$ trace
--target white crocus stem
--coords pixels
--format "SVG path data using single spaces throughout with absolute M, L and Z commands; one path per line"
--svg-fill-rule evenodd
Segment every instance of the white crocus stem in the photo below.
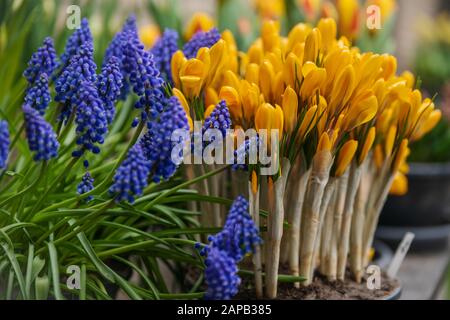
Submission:
M 315 240 L 318 234 L 320 218 L 320 210 L 323 194 L 329 178 L 330 169 L 333 162 L 333 157 L 330 151 L 322 151 L 315 154 L 312 161 L 311 174 L 308 180 L 307 189 L 305 196 L 303 212 L 302 212 L 300 252 L 300 275 L 306 277 L 306 280 L 301 283 L 305 286 L 312 284 L 311 272 L 313 255 Z
M 363 275 L 362 268 L 362 250 L 366 209 L 367 202 L 371 188 L 371 177 L 368 169 L 370 166 L 370 160 L 366 160 L 366 164 L 362 167 L 361 174 L 361 180 L 356 195 L 354 206 L 354 212 L 352 222 L 350 237 L 350 266 L 351 272 L 356 282 L 360 283 Z
M 277 180 L 273 183 L 273 194 L 268 196 L 271 198 L 271 203 L 268 221 L 268 232 L 266 252 L 266 261 L 265 265 L 266 269 L 266 275 L 265 279 L 266 287 L 266 294 L 268 298 L 272 299 L 276 298 L 277 293 L 280 252 L 281 241 L 283 233 L 284 215 L 284 202 L 283 202 L 286 183 L 286 179 L 289 173 L 290 167 L 290 162 L 286 159 L 282 159 L 281 173 Z
M 335 281 L 337 277 L 337 260 L 338 242 L 340 237 L 341 227 L 346 195 L 349 172 L 348 168 L 343 175 L 337 179 L 338 180 L 335 192 L 336 192 L 336 198 L 334 210 L 333 225 L 332 237 L 331 244 L 331 250 L 329 267 L 327 276 L 329 281 Z
M 255 284 L 256 294 L 256 298 L 261 299 L 263 296 L 262 270 L 261 247 L 262 246 L 256 245 L 254 254 L 252 259 L 254 267 Z M 256 193 L 253 192 L 251 180 L 248 187 L 249 193 L 249 211 L 250 215 L 253 219 L 256 227 L 259 231 L 260 225 L 259 202 L 259 198 L 260 190 L 259 185 Z
M 292 275 L 297 276 L 299 275 L 299 263 L 300 241 L 300 230 L 302 211 L 303 206 L 306 187 L 309 177 L 311 170 L 306 170 L 306 166 L 302 165 L 299 169 L 302 173 L 297 180 L 293 185 L 294 192 L 292 193 L 293 197 L 290 199 L 294 203 L 292 215 L 290 223 L 289 236 L 289 264 L 290 270 Z M 294 287 L 299 287 L 300 283 L 296 282 Z
M 390 160 L 389 165 L 382 178 L 383 184 L 384 186 L 379 194 L 378 198 L 373 207 L 368 207 L 368 212 L 367 219 L 365 223 L 365 229 L 363 247 L 363 255 L 362 259 L 363 263 L 363 267 L 367 266 L 369 262 L 369 257 L 368 253 L 370 250 L 372 245 L 375 232 L 382 209 L 387 199 L 394 178 L 394 174 L 390 170 Z
M 336 179 L 333 177 L 333 182 L 330 186 L 328 192 L 331 193 L 331 197 L 329 203 L 325 209 L 325 215 L 324 220 L 322 226 L 321 240 L 320 253 L 320 261 L 319 270 L 322 275 L 327 275 L 330 262 L 331 250 L 332 232 L 333 228 L 334 208 L 334 204 L 336 201 L 336 194 L 335 190 L 336 182 L 335 184 Z
M 322 260 L 321 255 L 321 250 L 323 246 L 325 250 L 329 250 L 329 247 L 332 231 L 332 218 L 331 221 L 331 225 L 329 221 L 328 229 L 324 231 L 325 227 L 325 218 L 327 214 L 330 203 L 334 195 L 337 179 L 333 177 L 330 177 L 325 189 L 320 209 L 320 215 L 319 230 L 315 240 L 313 257 L 312 261 L 313 265 L 311 269 L 311 273 L 310 277 L 313 277 L 316 265 L 317 259 Z M 329 234 L 330 238 L 322 240 L 322 235 L 326 235 L 324 234 Z
M 338 280 L 344 280 L 346 267 L 347 267 L 347 258 L 349 249 L 350 235 L 351 223 L 353 214 L 355 198 L 361 178 L 361 174 L 362 168 L 358 165 L 356 161 L 353 162 L 349 170 L 350 170 L 344 208 L 339 242 L 338 245 L 338 255 L 337 276 Z

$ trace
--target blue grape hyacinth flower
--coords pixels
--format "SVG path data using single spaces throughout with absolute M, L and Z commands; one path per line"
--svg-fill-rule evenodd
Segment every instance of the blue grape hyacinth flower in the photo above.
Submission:
M 99 144 L 103 144 L 105 135 L 108 131 L 108 125 L 107 118 L 103 103 L 98 94 L 97 89 L 93 83 L 89 81 L 86 81 L 81 84 L 75 103 L 76 107 L 76 114 L 75 118 L 76 126 L 76 132 L 77 136 L 76 143 L 81 148 L 72 154 L 76 157 L 81 156 L 85 150 L 88 150 L 95 154 L 100 152 Z
M 171 59 L 173 55 L 178 49 L 178 42 L 179 36 L 177 31 L 170 29 L 166 29 L 163 33 L 161 37 L 157 40 L 151 51 L 153 55 L 156 66 L 159 70 L 161 74 L 167 82 L 172 83 L 171 64 Z
M 121 93 L 122 83 L 123 78 L 122 74 L 120 70 L 120 64 L 118 58 L 112 56 L 109 61 L 102 69 L 101 73 L 97 79 L 97 87 L 99 95 L 103 102 L 108 124 L 111 124 L 114 118 L 115 114 L 115 104 L 119 97 Z
M 183 52 L 187 59 L 190 59 L 196 57 L 197 53 L 200 48 L 205 47 L 210 48 L 220 40 L 221 36 L 217 28 L 213 28 L 210 30 L 205 32 L 203 31 L 199 31 L 193 35 L 191 39 L 185 44 L 183 48 Z
M 238 292 L 241 280 L 237 273 L 238 273 L 238 268 L 236 264 L 236 261 L 225 252 L 217 248 L 210 248 L 207 253 L 207 257 L 205 261 L 206 266 L 205 271 L 205 278 L 207 289 L 204 298 L 208 300 L 228 300 L 235 296 Z
M 51 76 L 55 70 L 57 66 L 57 56 L 56 52 L 54 48 L 54 43 L 52 38 L 49 37 L 45 38 L 42 46 L 38 48 L 36 52 L 32 54 L 30 61 L 28 62 L 28 66 L 23 75 L 27 80 L 31 86 L 39 77 L 42 73 L 48 74 L 46 75 Z
M 148 131 L 140 140 L 144 153 L 149 161 L 152 169 L 154 183 L 169 179 L 175 173 L 179 163 L 175 163 L 172 158 L 172 150 L 176 144 L 183 145 L 184 139 L 188 139 L 188 136 L 180 136 L 179 141 L 172 141 L 172 134 L 177 130 L 184 130 L 187 134 L 189 131 L 189 125 L 186 114 L 179 101 L 176 97 L 173 96 L 165 100 L 164 110 L 158 119 L 151 120 L 147 123 Z
M 56 157 L 58 153 L 59 143 L 57 140 L 57 136 L 52 127 L 39 113 L 38 111 L 25 104 L 22 109 L 23 109 L 25 121 L 25 130 L 30 150 L 35 153 L 34 160 L 37 161 L 49 160 Z
M 81 195 L 89 192 L 94 189 L 94 179 L 89 172 L 86 172 L 83 176 L 81 182 L 78 184 L 77 189 L 77 193 Z M 87 202 L 91 201 L 93 198 L 92 196 L 88 196 L 85 200 Z
M 259 232 L 254 223 L 249 213 L 249 205 L 246 199 L 242 196 L 238 196 L 233 203 L 233 204 L 229 211 L 223 230 L 217 234 L 209 237 L 210 245 L 213 248 L 217 248 L 224 251 L 236 261 L 240 261 L 246 254 L 253 253 L 256 246 L 263 242 L 259 236 Z
M 136 196 L 141 196 L 145 187 L 148 185 L 148 177 L 150 170 L 149 162 L 145 156 L 140 143 L 137 143 L 129 150 L 126 158 L 117 170 L 113 179 L 113 183 L 109 190 L 110 194 L 114 195 L 118 202 L 123 201 L 127 201 L 130 203 L 134 202 Z
M 73 106 L 77 100 L 77 96 L 83 82 L 87 82 L 96 83 L 97 78 L 96 71 L 96 65 L 93 59 L 93 46 L 91 42 L 85 42 L 79 49 L 76 55 L 72 57 L 70 63 L 64 71 L 56 81 L 55 90 L 56 92 L 55 101 L 64 103 L 64 107 L 59 118 L 60 121 L 66 121 L 72 113 Z
M 9 151 L 10 141 L 8 123 L 4 120 L 0 120 L 0 169 L 2 169 L 6 168 Z
M 60 58 L 60 68 L 61 66 L 60 72 L 63 72 L 66 67 L 70 64 L 71 58 L 77 54 L 80 47 L 87 42 L 93 44 L 93 38 L 89 27 L 89 23 L 87 19 L 83 17 L 79 28 L 75 30 L 72 34 L 68 39 L 66 43 L 64 51 Z
M 203 135 L 208 129 L 217 129 L 221 131 L 223 140 L 226 136 L 227 130 L 231 128 L 232 123 L 230 113 L 225 101 L 226 100 L 221 100 L 215 107 L 209 116 L 206 118 L 202 127 L 202 131 Z
M 51 97 L 49 87 L 49 81 L 48 77 L 46 73 L 42 73 L 30 88 L 26 92 L 25 99 L 25 103 L 30 106 L 39 111 L 40 115 L 44 115 L 46 110 L 48 106 L 51 101 Z

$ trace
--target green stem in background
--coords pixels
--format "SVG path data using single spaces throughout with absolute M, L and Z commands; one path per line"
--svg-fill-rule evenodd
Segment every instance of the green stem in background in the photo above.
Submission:
M 69 163 L 66 168 L 55 180 L 51 183 L 50 187 L 45 190 L 42 195 L 36 203 L 32 208 L 29 214 L 31 216 L 38 210 L 47 196 L 59 183 L 66 175 L 77 162 L 80 158 L 76 157 L 78 158 L 72 158 L 72 159 Z M 28 214 L 27 216 L 24 218 L 28 218 Z

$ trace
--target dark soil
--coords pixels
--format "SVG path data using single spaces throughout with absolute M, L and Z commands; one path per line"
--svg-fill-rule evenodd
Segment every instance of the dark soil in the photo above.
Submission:
M 359 284 L 350 279 L 349 274 L 344 282 L 340 281 L 331 282 L 320 275 L 316 275 L 312 284 L 307 287 L 295 288 L 292 283 L 280 283 L 278 287 L 278 300 L 373 300 L 384 299 L 395 291 L 400 285 L 397 280 L 388 278 L 383 272 L 381 280 L 381 288 L 372 290 L 368 289 L 366 283 L 366 278 Z M 253 281 L 250 279 L 243 279 L 241 289 L 235 299 L 250 300 L 256 299 L 255 295 L 255 291 L 251 284 Z

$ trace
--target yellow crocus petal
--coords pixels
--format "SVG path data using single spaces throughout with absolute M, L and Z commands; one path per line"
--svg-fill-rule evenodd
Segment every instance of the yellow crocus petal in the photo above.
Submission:
M 348 112 L 345 117 L 343 127 L 343 129 L 347 131 L 351 130 L 368 122 L 374 118 L 377 113 L 378 105 L 376 97 L 372 95 L 361 100 L 357 101 L 355 105 L 351 105 Z
M 351 40 L 357 35 L 359 26 L 359 5 L 358 0 L 337 0 L 336 8 L 338 13 L 339 21 L 338 25 L 340 34 Z
M 180 79 L 182 85 L 187 97 L 190 99 L 191 98 L 197 97 L 199 94 L 201 89 L 202 79 L 201 77 L 193 76 L 181 76 Z
M 304 63 L 310 61 L 315 63 L 320 49 L 322 45 L 322 38 L 321 33 L 318 28 L 314 28 L 308 35 L 305 41 L 305 44 Z
M 293 131 L 295 127 L 295 123 L 297 122 L 298 98 L 296 92 L 292 88 L 288 86 L 284 92 L 283 97 L 282 103 L 282 107 L 284 114 L 285 123 L 284 127 L 285 131 L 289 134 Z
M 180 71 L 182 67 L 186 62 L 187 60 L 182 51 L 178 50 L 179 51 L 176 51 L 172 57 L 171 62 L 171 66 L 172 78 L 174 82 L 175 87 L 180 88 Z
M 371 127 L 368 132 L 367 136 L 365 140 L 358 159 L 358 164 L 361 165 L 362 163 L 366 158 L 375 140 L 376 133 L 376 129 L 375 127 Z
M 253 83 L 258 85 L 259 83 L 259 70 L 260 68 L 258 64 L 253 63 L 249 63 L 247 66 L 245 74 L 245 78 L 248 82 Z
M 188 115 L 187 114 L 187 118 L 190 132 L 193 132 L 193 122 L 192 118 Z
M 216 105 L 219 101 L 219 97 L 215 89 L 211 87 L 207 87 L 205 93 L 205 105 L 207 106 L 212 105 Z
M 261 92 L 264 96 L 266 100 L 270 101 L 272 96 L 271 91 L 271 83 L 275 77 L 275 74 L 274 69 L 272 65 L 269 60 L 264 60 L 261 66 L 260 67 L 260 86 Z
M 225 100 L 228 107 L 233 118 L 237 120 L 242 119 L 242 111 L 240 97 L 236 89 L 232 87 L 229 86 L 225 86 L 221 88 L 219 95 L 219 99 L 221 100 Z
M 408 154 L 408 139 L 403 139 L 401 142 L 399 147 L 394 161 L 392 165 L 392 170 L 393 172 L 397 172 L 401 164 L 401 163 L 405 161 Z
M 283 134 L 284 124 L 284 116 L 282 108 L 278 105 L 275 105 L 275 109 L 273 113 L 274 114 L 273 121 L 274 119 L 273 129 L 278 129 L 279 131 L 279 139 L 281 140 Z
M 215 108 L 216 106 L 216 104 L 210 104 L 206 109 L 204 113 L 204 119 L 207 119 L 211 114 Z
M 385 54 L 383 55 L 382 70 L 382 75 L 385 80 L 387 80 L 395 75 L 397 70 L 397 61 L 395 57 L 390 55 Z
M 401 196 L 405 195 L 408 191 L 408 180 L 406 176 L 400 172 L 397 172 L 392 183 L 390 191 L 390 194 L 397 196 Z
M 227 29 L 223 31 L 221 35 L 222 39 L 226 42 L 229 48 L 233 50 L 237 50 L 237 46 L 233 33 L 229 30 Z
M 177 97 L 180 102 L 180 103 L 188 116 L 190 115 L 190 110 L 189 105 L 185 97 L 181 91 L 176 88 L 173 88 L 172 93 L 173 91 L 173 95 Z
M 274 100 L 274 102 L 281 104 L 282 100 L 282 95 L 284 91 L 285 88 L 283 78 L 283 74 L 281 71 L 276 74 L 276 75 L 273 82 L 272 83 L 272 93 Z
M 244 117 L 247 123 L 251 123 L 253 119 L 255 112 L 259 105 L 259 88 L 256 84 L 243 80 L 241 84 L 241 97 Z
M 331 93 L 329 102 L 329 106 L 331 114 L 336 114 L 340 112 L 339 108 L 341 109 L 345 107 L 351 96 L 353 92 L 355 85 L 355 71 L 353 65 L 347 65 L 341 72 L 338 76 Z
M 393 125 L 389 128 L 389 130 L 386 137 L 385 146 L 384 152 L 387 157 L 391 155 L 394 145 L 397 132 L 397 126 Z
M 314 128 L 316 120 L 317 120 L 317 109 L 318 109 L 317 105 L 314 105 L 306 111 L 305 115 L 299 128 L 299 133 L 298 137 L 303 141 L 306 137 L 309 132 Z
M 356 140 L 348 140 L 342 147 L 339 153 L 337 160 L 337 164 L 335 174 L 336 178 L 342 175 L 348 167 L 353 158 L 355 154 L 357 149 L 358 143 Z
M 413 134 L 412 139 L 412 140 L 416 140 L 419 139 L 429 132 L 438 124 L 442 117 L 442 113 L 441 110 L 433 110 L 429 115 L 423 122 L 416 130 Z
M 324 47 L 325 52 L 328 52 L 332 47 L 336 40 L 336 36 L 337 30 L 336 22 L 331 18 L 325 18 L 319 20 L 317 28 L 319 29 L 322 36 L 323 47 Z
M 308 62 L 302 66 L 302 72 L 304 79 L 300 91 L 300 95 L 302 99 L 306 101 L 309 98 L 314 96 L 317 90 L 319 90 L 321 86 L 326 80 L 326 76 L 327 76 L 325 68 L 318 68 L 313 62 Z
M 211 47 L 209 51 L 210 55 L 210 66 L 208 79 L 208 83 L 212 82 L 212 81 L 216 74 L 221 68 L 224 63 L 225 53 L 225 40 L 221 39 L 217 42 Z
M 139 30 L 139 37 L 141 41 L 147 49 L 152 48 L 156 41 L 160 36 L 160 31 L 158 26 L 154 25 L 146 25 L 148 26 L 141 27 Z
M 324 151 L 331 151 L 331 147 L 332 147 L 329 136 L 328 135 L 325 131 L 321 136 L 317 147 L 317 153 Z
M 383 166 L 384 158 L 383 152 L 381 144 L 379 144 L 375 146 L 373 154 L 374 160 L 374 162 L 377 168 L 379 169 Z
M 230 70 L 227 70 L 224 74 L 223 82 L 222 85 L 226 86 L 230 86 L 238 90 L 240 86 L 240 81 L 235 73 Z
M 263 59 L 264 55 L 263 51 L 262 44 L 257 41 L 252 45 L 251 45 L 248 51 L 248 57 L 249 63 L 254 63 L 260 65 Z
M 303 77 L 302 78 L 301 69 L 301 62 L 295 54 L 291 53 L 289 53 L 284 64 L 283 69 L 283 78 L 287 86 L 291 86 L 293 88 L 298 89 L 300 85 L 300 83 Z
M 257 131 L 264 129 L 271 130 L 271 126 L 272 126 L 270 117 L 272 116 L 272 111 L 270 111 L 274 108 L 269 104 L 267 103 L 263 103 L 257 110 L 255 116 L 255 127 Z
M 207 66 L 203 62 L 199 60 L 194 58 L 195 59 L 190 59 L 184 63 L 180 71 L 180 78 L 183 88 L 183 90 L 188 98 L 195 97 L 199 95 L 202 88 L 202 85 L 206 75 Z
M 253 194 L 256 194 L 258 191 L 258 178 L 255 170 L 253 170 L 252 173 L 251 178 L 251 182 L 252 190 Z
M 193 15 L 186 28 L 186 31 L 184 35 L 186 40 L 189 40 L 193 35 L 199 31 L 208 31 L 214 27 L 214 21 L 209 15 L 205 13 L 200 12 Z
M 288 53 L 292 51 L 295 46 L 300 43 L 304 43 L 308 34 L 309 34 L 310 30 L 311 30 L 309 26 L 303 23 L 299 23 L 292 28 L 288 35 L 287 51 Z
M 415 76 L 409 71 L 405 71 L 401 74 L 400 78 L 401 77 L 406 80 L 406 85 L 407 87 L 412 89 L 414 87 L 415 83 Z
M 274 48 L 280 47 L 280 34 L 279 36 L 280 25 L 278 21 L 268 20 L 267 20 L 262 23 L 261 34 L 261 36 L 263 47 L 265 51 L 270 51 Z

